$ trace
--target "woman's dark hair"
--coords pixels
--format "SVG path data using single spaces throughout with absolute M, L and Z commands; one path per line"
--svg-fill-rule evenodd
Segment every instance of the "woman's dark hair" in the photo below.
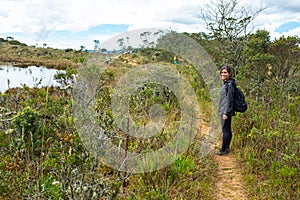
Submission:
M 221 67 L 220 72 L 225 69 L 227 70 L 227 71 L 230 75 L 231 77 L 232 75 L 232 71 L 230 66 L 225 65 Z

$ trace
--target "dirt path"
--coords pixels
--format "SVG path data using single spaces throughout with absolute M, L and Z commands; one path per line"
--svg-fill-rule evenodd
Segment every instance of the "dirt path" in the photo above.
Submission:
M 218 180 L 216 184 L 216 190 L 215 188 L 216 193 L 215 196 L 216 200 L 248 200 L 247 196 L 246 191 L 243 184 L 242 175 L 239 167 L 236 161 L 235 162 L 234 152 L 231 152 L 227 155 L 223 156 L 215 155 L 215 158 L 219 166 L 218 175 Z

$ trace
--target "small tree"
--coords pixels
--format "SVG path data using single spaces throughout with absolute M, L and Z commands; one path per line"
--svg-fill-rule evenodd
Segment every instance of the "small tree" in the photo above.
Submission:
M 14 38 L 10 36 L 9 35 L 6 39 L 7 41 L 11 41 L 15 39 Z
M 99 40 L 94 40 L 94 51 L 98 50 L 100 44 Z
M 79 52 L 80 50 L 80 52 L 85 50 L 85 46 L 81 45 L 80 48 Z
M 26 150 L 27 158 L 32 157 L 31 153 L 40 153 L 36 150 L 40 147 L 41 143 L 41 137 L 42 137 L 39 130 L 41 125 L 41 121 L 40 119 L 39 112 L 29 107 L 25 107 L 24 109 L 15 116 L 12 122 L 13 122 L 13 126 L 15 130 L 16 135 L 12 136 L 12 145 L 19 151 L 21 151 Z
M 242 52 L 244 48 L 247 41 L 247 38 L 254 28 L 251 26 L 251 23 L 258 15 L 260 13 L 268 7 L 268 5 L 261 6 L 261 7 L 254 11 L 250 5 L 243 5 L 239 4 L 237 0 L 219 0 L 216 4 L 211 1 L 211 2 L 205 5 L 205 7 L 200 8 L 200 17 L 205 23 L 209 32 L 211 39 L 215 42 L 211 43 L 215 47 L 211 49 L 211 54 L 215 54 L 215 60 L 218 65 L 221 65 L 225 63 L 229 64 L 235 67 L 235 69 L 244 64 L 242 57 Z
M 284 92 L 290 92 L 296 95 L 299 95 L 299 91 L 300 69 L 300 47 L 299 49 L 300 42 L 300 38 L 297 36 L 290 37 L 292 36 L 286 37 L 282 36 L 274 41 L 270 47 L 270 53 L 275 57 L 274 61 L 270 67 L 270 76 L 272 77 L 274 84 L 274 88 L 280 91 L 281 87 L 285 89 L 283 94 L 285 97 L 286 93 Z
M 60 83 L 62 87 L 67 88 L 71 87 L 75 82 L 75 77 L 77 73 L 78 75 L 78 73 L 77 69 L 69 68 L 67 68 L 64 74 L 64 72 L 56 72 L 58 73 L 54 75 L 54 79 L 59 83 Z
M 244 58 L 245 58 L 246 64 L 240 67 L 240 72 L 239 76 L 240 80 L 245 79 L 245 84 L 243 84 L 246 90 L 253 96 L 254 96 L 257 101 L 261 98 L 265 98 L 262 95 L 266 93 L 265 89 L 269 87 L 267 87 L 268 82 L 267 82 L 269 71 L 270 63 L 272 63 L 275 57 L 269 52 L 271 44 L 269 32 L 262 30 L 258 30 L 255 34 L 251 34 L 247 43 L 242 53 Z
M 120 49 L 124 50 L 125 49 L 125 45 L 124 38 L 121 38 L 117 40 L 117 44 L 118 42 L 119 44 Z

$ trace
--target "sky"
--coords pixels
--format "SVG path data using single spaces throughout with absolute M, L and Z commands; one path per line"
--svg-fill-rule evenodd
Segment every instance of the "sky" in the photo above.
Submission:
M 188 32 L 192 33 L 207 32 L 205 24 L 199 16 L 201 8 L 219 1 L 220 0 L 174 0 L 170 1 L 156 0 L 1 0 L 0 19 L 0 37 L 5 39 L 9 36 L 28 45 L 43 46 L 44 43 L 49 47 L 64 49 L 68 48 L 79 49 L 82 45 L 87 49 L 94 49 L 94 40 L 99 40 L 100 44 L 112 37 L 118 34 L 139 29 L 157 28 L 168 29 L 180 32 Z M 254 30 L 261 29 L 269 31 L 272 39 L 276 39 L 283 35 L 288 36 L 300 35 L 300 0 L 239 0 L 239 5 L 249 5 L 254 10 L 262 5 L 268 5 L 268 7 L 256 17 L 253 23 Z

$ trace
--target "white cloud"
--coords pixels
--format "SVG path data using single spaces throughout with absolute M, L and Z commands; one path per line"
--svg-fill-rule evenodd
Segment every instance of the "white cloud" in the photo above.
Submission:
M 27 41 L 33 40 L 38 41 L 47 40 L 53 31 L 66 30 L 73 32 L 86 31 L 91 27 L 103 24 L 125 24 L 129 25 L 128 30 L 132 30 L 140 28 L 169 28 L 181 32 L 196 32 L 205 31 L 205 26 L 198 16 L 200 6 L 210 3 L 209 1 L 189 0 L 174 0 L 170 1 L 152 0 L 55 0 L 1 0 L 0 21 L 0 35 L 19 32 L 24 33 L 31 37 Z M 280 35 L 275 32 L 276 28 L 285 23 L 291 21 L 300 22 L 300 2 L 297 0 L 284 1 L 280 0 L 267 1 L 261 0 L 245 0 L 238 2 L 253 6 L 254 9 L 263 4 L 270 2 L 270 7 L 263 11 L 255 20 L 255 28 L 264 29 L 270 32 L 273 37 Z M 77 44 L 71 37 L 68 41 L 56 41 L 57 46 Z M 90 43 L 90 39 L 95 37 L 103 39 L 107 38 L 107 35 L 96 35 L 87 37 L 85 41 L 78 41 L 78 43 Z M 284 34 L 295 34 L 299 35 L 299 29 L 294 29 Z M 48 41 L 49 45 L 55 43 L 55 41 Z M 219 0 L 212 0 L 215 2 Z
M 270 3 L 270 7 L 269 7 L 260 14 L 255 21 L 256 27 L 256 29 L 263 29 L 269 31 L 272 39 L 278 38 L 283 35 L 288 36 L 296 36 L 296 35 L 300 36 L 300 29 L 298 28 L 286 31 L 280 34 L 281 33 L 276 32 L 276 29 L 282 25 L 289 22 L 300 22 L 300 1 L 296 0 L 283 1 L 281 0 L 275 0 Z
M 4 0 L 2 3 L 8 10 L 0 12 L 7 17 L 5 17 L 10 26 L 5 28 L 1 27 L 1 32 L 11 32 L 16 30 L 15 27 L 17 27 L 17 31 L 21 31 L 32 32 L 39 31 L 46 26 L 59 30 L 66 29 L 70 29 L 74 31 L 87 30 L 89 26 L 94 26 L 98 24 L 126 24 L 149 27 L 150 26 L 155 26 L 155 24 L 163 24 L 164 21 L 171 21 L 174 17 L 181 18 L 185 18 L 189 20 L 188 16 L 178 17 L 190 13 L 197 12 L 198 1 L 192 0 L 185 1 L 177 0 L 170 1 L 153 0 L 149 1 L 145 0 L 125 0 L 121 1 L 117 0 L 76 0 L 69 0 L 63 1 L 59 0 L 51 1 L 29 0 L 24 0 L 23 3 L 17 4 L 8 0 Z M 190 10 L 185 10 L 186 7 Z

